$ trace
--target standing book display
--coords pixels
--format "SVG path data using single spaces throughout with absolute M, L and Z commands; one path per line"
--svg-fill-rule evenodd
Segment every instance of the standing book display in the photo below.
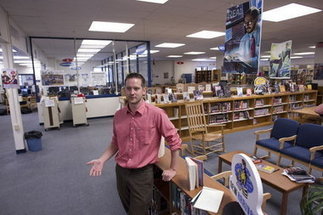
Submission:
M 60 128 L 59 111 L 57 98 L 51 97 L 46 97 L 46 98 L 42 100 L 43 113 L 44 125 L 45 131 L 46 131 L 50 128 Z
M 74 126 L 82 124 L 89 125 L 87 121 L 86 113 L 85 98 L 86 97 L 71 97 L 72 114 L 73 120 L 73 126 Z

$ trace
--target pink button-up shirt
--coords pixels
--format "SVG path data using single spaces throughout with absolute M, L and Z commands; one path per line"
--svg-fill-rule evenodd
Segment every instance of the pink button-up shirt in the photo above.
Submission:
M 170 121 L 165 112 L 161 109 L 145 102 L 142 103 L 136 112 L 133 114 L 127 106 L 116 112 L 114 120 L 112 144 L 116 145 L 118 149 L 118 152 L 115 159 L 118 164 L 119 165 L 125 168 L 139 168 L 157 162 L 161 136 L 164 136 L 171 150 L 176 150 L 180 148 L 181 140 L 174 125 Z

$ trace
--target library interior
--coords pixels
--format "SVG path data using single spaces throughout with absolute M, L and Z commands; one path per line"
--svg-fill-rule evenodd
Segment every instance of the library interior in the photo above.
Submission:
M 40 215 L 73 214 L 200 215 L 212 214 L 235 215 L 245 214 L 270 215 L 323 215 L 323 31 L 321 23 L 323 19 L 322 0 L 227 0 L 121 0 L 38 1 L 0 0 L 0 158 L 0 214 L 8 215 L 29 214 Z

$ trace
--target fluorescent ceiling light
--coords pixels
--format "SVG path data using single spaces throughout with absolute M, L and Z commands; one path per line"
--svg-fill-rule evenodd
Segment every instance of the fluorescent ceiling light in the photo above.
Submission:
M 192 61 L 217 61 L 215 60 L 204 58 L 195 58 L 197 59 L 192 59 Z
M 308 15 L 314 13 L 320 12 L 322 10 L 294 3 L 292 3 L 287 5 L 270 10 L 263 13 L 262 19 L 268 21 L 278 22 L 290 19 L 296 18 L 302 16 Z
M 210 50 L 219 50 L 219 48 L 217 47 L 212 47 L 214 48 L 210 48 Z
M 84 49 L 80 48 L 79 50 L 78 48 L 78 54 L 79 52 L 88 53 L 96 53 L 100 51 L 102 49 Z
M 163 4 L 167 2 L 169 0 L 138 0 L 136 1 L 148 2 L 152 3 Z
M 262 55 L 261 58 L 270 58 L 272 56 L 268 55 Z
M 32 63 L 32 61 L 30 60 L 14 60 L 14 63 L 19 63 L 17 64 L 22 63 Z
M 180 47 L 185 45 L 186 44 L 178 43 L 162 43 L 160 44 L 155 46 L 155 47 L 168 48 L 175 48 Z
M 108 22 L 97 21 L 93 21 L 89 29 L 89 31 L 109 32 L 112 32 L 123 33 L 127 31 L 132 27 L 134 26 L 134 24 L 126 23 Z
M 292 56 L 289 58 L 294 59 L 299 59 L 304 57 L 298 56 Z
M 309 46 L 309 48 L 315 49 L 317 47 L 315 46 Z
M 294 55 L 313 55 L 316 53 L 314 52 L 301 52 L 297 53 L 294 53 Z
M 93 54 L 79 53 L 77 53 L 77 57 L 92 57 L 93 55 Z
M 269 61 L 269 59 L 267 58 L 262 58 L 259 60 L 264 61 Z
M 181 55 L 169 55 L 166 57 L 173 58 L 179 58 L 184 56 Z
M 210 59 L 216 59 L 218 57 L 210 57 Z
M 197 52 L 191 51 L 193 52 L 186 52 L 183 54 L 190 55 L 194 55 L 205 54 L 205 52 Z
M 16 53 L 17 51 L 14 49 L 12 49 L 12 52 Z M 1 53 L 3 51 L 1 47 L 0 50 Z
M 15 56 L 12 58 L 17 59 L 31 59 L 27 56 Z
M 150 50 L 150 54 L 152 54 L 160 52 L 159 50 Z M 142 54 L 144 55 L 148 55 L 146 54 L 148 53 L 146 49 Z
M 188 35 L 185 37 L 201 38 L 206 39 L 210 39 L 222 36 L 226 35 L 225 34 L 224 32 L 212 31 L 202 30 L 204 31 L 202 31 Z

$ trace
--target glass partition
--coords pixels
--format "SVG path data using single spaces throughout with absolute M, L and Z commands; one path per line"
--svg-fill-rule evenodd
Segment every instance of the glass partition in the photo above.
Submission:
M 148 41 L 129 41 L 113 40 L 69 38 L 59 38 L 31 37 L 30 40 L 33 60 L 38 59 L 41 65 L 40 77 L 37 82 L 41 89 L 41 94 L 46 95 L 56 95 L 63 99 L 67 99 L 73 94 L 82 93 L 89 97 L 94 96 L 118 96 L 124 84 L 124 79 L 127 74 L 131 72 L 138 72 L 144 76 L 147 80 L 148 86 L 151 86 L 150 75 L 149 54 L 146 48 L 150 46 Z

